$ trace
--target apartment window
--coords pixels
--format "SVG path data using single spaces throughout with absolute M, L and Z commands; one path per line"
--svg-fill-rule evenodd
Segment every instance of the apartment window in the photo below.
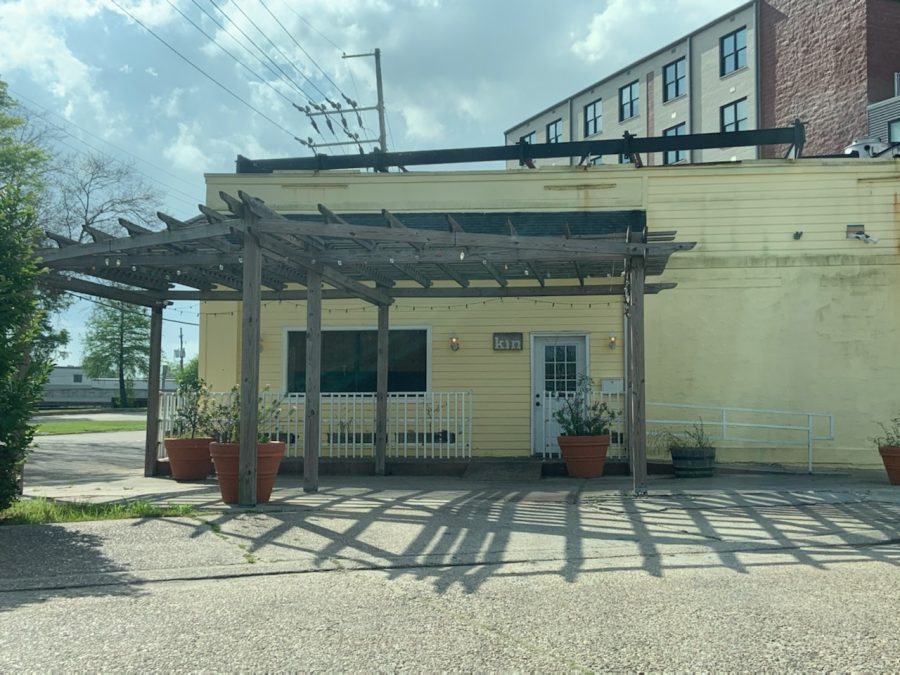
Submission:
M 668 101 L 681 96 L 686 93 L 686 59 L 683 57 L 663 67 L 663 101 Z
M 720 75 L 724 76 L 746 66 L 747 64 L 747 31 L 745 26 L 720 38 Z
M 888 123 L 888 143 L 900 143 L 900 119 L 896 119 Z
M 619 89 L 619 120 L 620 122 L 635 116 L 639 114 L 639 82 L 636 80 Z
M 677 163 L 686 159 L 686 151 L 680 150 L 674 151 L 667 151 L 663 153 L 663 164 L 666 165 Z M 686 123 L 681 123 L 681 124 L 668 128 L 663 131 L 663 136 L 680 136 L 686 134 Z
M 348 330 L 344 331 L 322 331 L 322 342 L 321 391 L 329 393 L 376 392 L 377 334 L 376 330 Z M 394 392 L 419 392 L 427 390 L 427 330 L 398 329 L 389 331 L 389 357 L 388 390 Z M 306 331 L 290 331 L 288 335 L 287 378 L 287 392 L 302 393 L 306 391 Z
M 83 381 L 83 375 L 81 374 L 73 374 L 73 383 L 82 383 Z
M 721 131 L 726 132 L 745 130 L 748 128 L 747 109 L 747 99 L 743 98 L 720 108 L 720 125 Z
M 527 144 L 534 144 L 536 139 L 535 136 L 537 135 L 533 131 L 529 133 L 520 137 L 519 142 Z
M 602 132 L 602 99 L 598 99 L 584 106 L 584 136 L 587 137 Z
M 547 143 L 556 143 L 560 142 L 562 135 L 562 119 L 557 119 L 546 126 L 546 133 Z

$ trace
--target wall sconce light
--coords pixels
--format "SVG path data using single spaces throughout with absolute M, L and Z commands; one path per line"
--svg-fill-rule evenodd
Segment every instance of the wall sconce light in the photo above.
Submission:
M 615 349 L 617 344 L 617 337 L 614 335 L 610 335 L 608 340 L 608 344 L 610 349 Z
M 460 349 L 460 343 L 459 339 L 456 335 L 452 335 L 449 339 L 449 345 L 451 350 L 455 352 Z

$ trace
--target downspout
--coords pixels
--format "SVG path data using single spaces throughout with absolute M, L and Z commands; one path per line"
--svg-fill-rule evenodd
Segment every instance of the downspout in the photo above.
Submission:
M 570 98 L 568 101 L 568 106 L 569 110 L 568 114 L 569 118 L 569 142 L 576 141 L 574 131 L 575 127 L 574 110 L 574 98 Z M 574 157 L 569 157 L 569 165 L 574 167 Z
M 687 59 L 686 70 L 688 77 L 689 98 L 688 103 L 687 133 L 692 134 L 696 133 L 694 126 L 694 110 L 695 90 L 693 70 L 693 64 L 694 60 L 693 51 L 693 40 L 691 35 L 687 36 Z M 695 162 L 694 153 L 697 151 L 689 151 L 689 163 Z
M 754 36 L 755 58 L 754 84 L 755 100 L 756 122 L 756 129 L 762 128 L 761 111 L 761 102 L 760 79 L 761 57 L 760 49 L 761 15 L 760 0 L 756 0 L 754 4 Z M 760 159 L 760 146 L 755 146 L 756 160 Z
M 629 322 L 627 308 L 627 294 L 623 298 L 623 357 L 622 365 L 623 369 L 623 393 L 622 397 L 623 405 L 623 415 L 622 440 L 627 443 L 626 447 L 628 451 L 627 456 L 630 472 L 632 469 L 632 455 L 630 447 L 631 439 L 629 438 L 625 439 L 625 434 L 629 428 L 630 410 L 629 381 L 630 382 L 628 365 L 629 349 Z

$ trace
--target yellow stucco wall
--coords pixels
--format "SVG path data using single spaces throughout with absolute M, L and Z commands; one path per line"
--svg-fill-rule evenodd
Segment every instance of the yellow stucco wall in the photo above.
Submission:
M 679 282 L 679 288 L 647 299 L 647 383 L 649 400 L 834 413 L 836 440 L 816 443 L 816 463 L 874 465 L 880 461 L 868 438 L 875 433 L 875 422 L 898 412 L 900 317 L 900 166 L 896 161 L 810 160 L 636 168 L 630 167 L 553 168 L 534 171 L 379 174 L 282 172 L 270 175 L 208 175 L 208 205 L 224 209 L 217 192 L 245 190 L 283 212 L 313 212 L 320 201 L 335 211 L 500 211 L 645 208 L 651 230 L 678 229 L 678 240 L 699 242 L 695 251 L 674 255 L 663 280 Z M 476 412 L 473 432 L 476 455 L 527 454 L 530 435 L 530 334 L 534 332 L 589 332 L 591 373 L 597 378 L 622 375 L 622 350 L 607 348 L 608 335 L 622 335 L 620 300 L 546 299 L 538 303 L 522 299 L 489 302 L 399 300 L 391 311 L 391 325 L 431 327 L 431 388 L 440 390 L 469 389 L 474 392 Z M 201 370 L 215 389 L 227 389 L 237 380 L 239 307 L 231 302 L 201 304 Z M 285 328 L 304 326 L 304 303 L 284 302 L 264 306 L 261 384 L 282 387 Z M 375 312 L 360 302 L 325 302 L 324 328 L 344 326 L 375 327 Z M 736 449 L 724 444 L 719 453 L 723 459 L 788 463 L 805 461 L 805 448 Z M 493 353 L 489 336 L 496 331 L 523 331 L 527 350 L 515 353 Z M 880 240 L 877 246 L 846 238 L 846 225 L 859 223 Z M 451 331 L 458 335 L 464 347 L 454 354 L 446 345 Z

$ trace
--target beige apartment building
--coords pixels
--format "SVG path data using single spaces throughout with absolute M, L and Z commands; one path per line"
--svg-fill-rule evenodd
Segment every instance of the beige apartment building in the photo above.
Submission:
M 867 135 L 866 107 L 895 95 L 894 83 L 900 68 L 900 40 L 885 34 L 885 26 L 900 26 L 900 3 L 896 0 L 754 0 L 522 121 L 505 132 L 506 144 L 615 139 L 627 132 L 642 137 L 735 131 L 788 126 L 798 117 L 807 125 L 806 155 L 838 154 L 856 138 Z M 777 156 L 779 149 L 726 148 L 641 155 L 645 165 L 743 160 Z M 579 164 L 581 157 L 538 160 L 543 166 Z M 588 157 L 591 164 L 629 162 L 629 157 Z

